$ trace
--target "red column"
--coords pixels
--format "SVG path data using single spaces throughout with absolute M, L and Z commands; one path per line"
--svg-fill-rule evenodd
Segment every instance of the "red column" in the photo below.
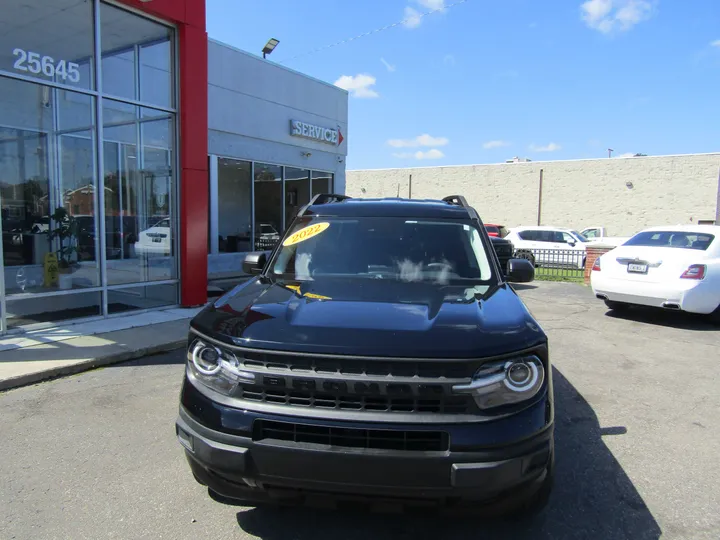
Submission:
M 178 117 L 180 137 L 178 147 L 180 158 L 179 183 L 179 257 L 181 278 L 180 285 L 181 305 L 186 306 L 203 305 L 207 300 L 207 260 L 208 252 L 207 237 L 209 205 L 207 92 L 207 35 L 205 25 L 205 0 L 153 0 L 145 3 L 135 0 L 121 0 L 125 3 L 176 25 L 178 30 L 179 49 L 178 68 L 179 94 Z
M 180 179 L 180 232 L 181 300 L 183 307 L 204 304 L 207 300 L 209 197 L 208 148 L 207 34 L 203 29 L 184 24 L 180 30 L 180 120 L 181 130 L 179 147 L 181 172 Z

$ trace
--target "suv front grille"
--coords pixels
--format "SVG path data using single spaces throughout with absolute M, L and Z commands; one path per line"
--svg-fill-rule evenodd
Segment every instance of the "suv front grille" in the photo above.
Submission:
M 337 447 L 413 451 L 446 451 L 449 447 L 449 436 L 446 432 L 430 431 L 404 431 L 346 428 L 319 426 L 264 420 L 256 420 L 253 425 L 253 441 L 272 440 L 319 444 Z
M 475 403 L 471 396 L 452 394 L 451 385 L 468 383 L 481 363 L 477 360 L 428 361 L 342 357 L 329 358 L 248 351 L 238 356 L 239 368 L 254 374 L 256 378 L 253 384 L 240 383 L 235 396 L 248 401 L 298 407 L 370 412 L 442 414 L 472 414 L 477 412 Z
M 332 359 L 308 356 L 294 356 L 266 353 L 247 352 L 238 358 L 241 368 L 252 371 L 258 368 L 272 372 L 289 372 L 299 374 L 309 374 L 351 376 L 355 375 L 373 377 L 418 377 L 430 379 L 462 379 L 472 377 L 479 366 L 479 362 L 463 361 L 412 361 L 387 359 L 379 360 L 368 360 L 356 359 L 351 357 Z
M 434 398 L 409 397 L 405 398 L 382 395 L 365 395 L 318 392 L 311 390 L 287 390 L 254 385 L 240 385 L 237 396 L 244 400 L 294 406 L 355 411 L 384 412 L 467 414 L 473 412 L 472 399 L 468 396 L 448 396 L 444 395 Z

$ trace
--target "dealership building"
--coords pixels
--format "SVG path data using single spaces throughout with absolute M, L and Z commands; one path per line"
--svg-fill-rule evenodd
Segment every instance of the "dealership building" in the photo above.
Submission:
M 244 252 L 273 247 L 298 209 L 317 193 L 345 190 L 348 92 L 206 37 L 204 0 L 9 0 L 3 4 L 0 32 L 0 203 L 2 214 L 0 332 L 6 333 L 71 320 L 76 321 L 178 305 L 195 306 L 206 303 L 208 278 L 239 271 Z

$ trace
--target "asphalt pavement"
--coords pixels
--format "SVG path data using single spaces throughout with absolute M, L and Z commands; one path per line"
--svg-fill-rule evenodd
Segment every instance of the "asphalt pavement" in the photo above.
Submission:
M 444 518 L 428 513 L 380 514 L 300 508 L 279 510 L 225 506 L 209 499 L 206 489 L 194 482 L 173 431 L 184 359 L 182 351 L 150 357 L 0 394 L 0 539 L 221 539 L 238 538 L 339 540 L 424 538 L 609 539 L 716 539 L 720 537 L 720 469 L 716 466 L 720 443 L 720 398 L 717 362 L 720 357 L 720 329 L 699 318 L 641 310 L 617 318 L 584 287 L 575 284 L 539 283 L 518 287 L 521 295 L 550 336 L 557 407 L 557 483 L 548 510 L 541 518 L 528 524 Z

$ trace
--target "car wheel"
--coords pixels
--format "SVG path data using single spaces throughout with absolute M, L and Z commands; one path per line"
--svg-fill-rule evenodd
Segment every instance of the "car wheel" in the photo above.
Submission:
M 526 251 L 518 251 L 515 256 L 518 258 L 526 259 L 527 260 L 533 264 L 533 266 L 536 266 L 535 262 L 535 258 L 532 252 Z
M 608 300 L 605 300 L 605 303 L 608 308 L 615 311 L 624 311 L 628 309 L 629 309 L 630 305 L 626 303 Z

